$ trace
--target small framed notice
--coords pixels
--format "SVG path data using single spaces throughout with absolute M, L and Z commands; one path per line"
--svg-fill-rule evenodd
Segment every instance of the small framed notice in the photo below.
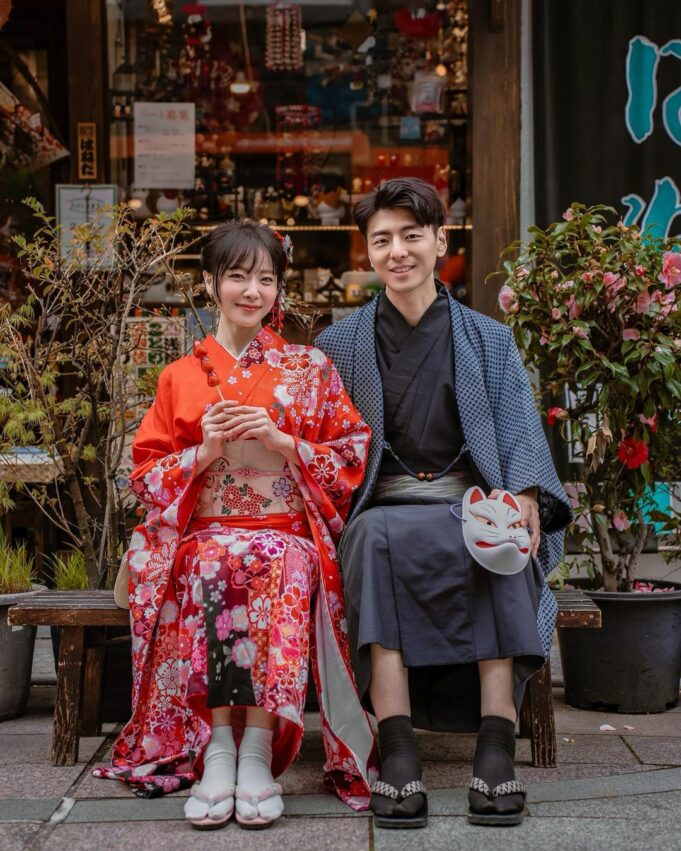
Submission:
M 195 175 L 195 103 L 134 102 L 134 181 L 136 186 L 153 189 L 194 189 Z
M 106 208 L 114 206 L 117 202 L 117 189 L 115 185 L 99 184 L 57 184 L 56 189 L 56 223 L 61 226 L 62 256 L 66 257 L 70 253 L 74 227 L 98 220 L 100 228 L 105 229 L 110 226 L 112 219 Z M 110 265 L 111 259 L 108 251 L 106 257 L 92 258 L 93 263 L 96 259 Z M 89 246 L 88 251 L 88 259 L 90 259 Z
M 92 122 L 79 122 L 77 125 L 77 145 L 78 179 L 85 181 L 93 181 L 97 179 L 97 142 L 96 123 Z

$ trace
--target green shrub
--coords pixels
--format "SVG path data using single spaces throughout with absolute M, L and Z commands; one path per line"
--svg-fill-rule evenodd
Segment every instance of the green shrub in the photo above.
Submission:
M 28 555 L 24 544 L 15 547 L 0 541 L 0 594 L 9 594 L 27 592 L 32 590 L 33 574 L 33 557 Z
M 80 590 L 89 588 L 85 558 L 82 552 L 74 549 L 63 554 L 55 554 L 51 559 L 56 590 Z

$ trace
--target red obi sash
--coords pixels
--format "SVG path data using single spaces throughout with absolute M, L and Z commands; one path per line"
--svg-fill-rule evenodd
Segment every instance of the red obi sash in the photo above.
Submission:
M 218 524 L 223 527 L 244 529 L 254 531 L 268 529 L 272 529 L 301 537 L 312 538 L 312 534 L 305 511 L 292 513 L 270 514 L 257 517 L 246 515 L 210 516 L 192 517 L 186 532 L 186 536 L 207 529 L 214 524 Z

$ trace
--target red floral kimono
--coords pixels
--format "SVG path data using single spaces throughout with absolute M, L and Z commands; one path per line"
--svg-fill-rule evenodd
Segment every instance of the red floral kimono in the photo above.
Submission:
M 217 388 L 209 387 L 197 357 L 187 356 L 168 366 L 160 375 L 156 399 L 140 426 L 133 447 L 134 469 L 130 484 L 147 511 L 145 522 L 134 530 L 129 550 L 133 677 L 133 715 L 115 743 L 112 768 L 95 768 L 96 776 L 125 780 L 141 795 L 157 795 L 190 785 L 201 770 L 201 757 L 211 735 L 209 706 L 233 706 L 232 723 L 239 739 L 245 706 L 258 705 L 277 715 L 273 745 L 273 775 L 279 776 L 298 754 L 303 732 L 303 710 L 310 657 L 319 698 L 326 758 L 325 781 L 354 809 L 366 808 L 377 766 L 372 730 L 358 700 L 350 667 L 341 581 L 334 543 L 341 533 L 353 493 L 363 478 L 370 433 L 352 404 L 334 367 L 318 349 L 288 344 L 268 327 L 261 330 L 237 362 L 212 336 L 204 343 L 218 376 L 223 397 L 267 409 L 277 426 L 294 437 L 300 464 L 289 466 L 280 454 L 266 451 L 259 441 L 239 440 L 225 444 L 225 455 L 196 476 L 196 454 L 202 439 L 200 420 L 207 408 L 220 400 Z

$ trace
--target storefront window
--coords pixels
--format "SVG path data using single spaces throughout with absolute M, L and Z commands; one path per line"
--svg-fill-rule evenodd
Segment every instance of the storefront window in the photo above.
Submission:
M 384 179 L 411 174 L 435 184 L 448 211 L 450 251 L 439 273 L 458 297 L 464 293 L 468 187 L 467 54 L 468 16 L 466 0 L 426 4 L 412 12 L 397 2 L 356 3 L 343 1 L 290 4 L 234 3 L 214 0 L 183 4 L 166 0 L 121 0 L 108 4 L 112 178 L 140 218 L 185 204 L 196 210 L 193 223 L 198 229 L 244 214 L 293 232 L 296 265 L 289 287 L 305 303 L 349 304 L 367 295 L 346 285 L 372 283 L 364 243 L 352 224 L 352 207 L 361 196 Z

